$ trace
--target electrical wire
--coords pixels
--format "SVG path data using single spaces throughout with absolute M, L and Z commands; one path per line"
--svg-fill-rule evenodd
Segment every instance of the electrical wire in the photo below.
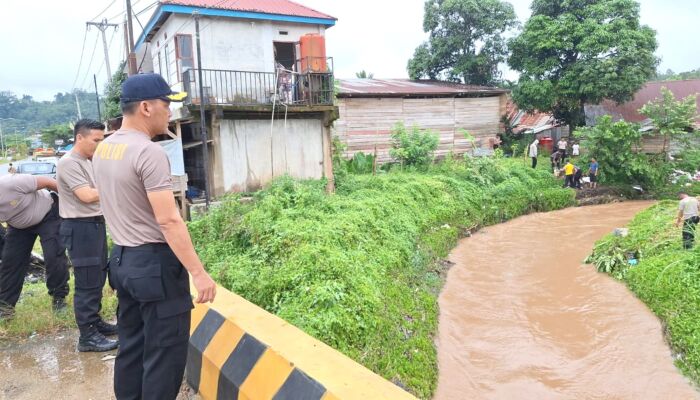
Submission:
M 105 13 L 116 1 L 117 0 L 112 0 L 110 4 L 96 16 L 90 21 L 94 21 Z
M 82 47 L 79 64 L 74 81 L 72 87 L 75 88 L 80 72 L 80 70 L 82 66 L 83 59 L 85 46 L 87 37 L 87 33 L 88 29 L 86 24 Z
M 83 87 L 85 81 L 89 75 L 90 70 L 94 57 L 99 39 L 99 35 L 100 34 L 96 35 L 96 38 L 92 53 L 90 58 L 90 62 L 89 62 L 85 72 L 85 76 L 80 86 Z

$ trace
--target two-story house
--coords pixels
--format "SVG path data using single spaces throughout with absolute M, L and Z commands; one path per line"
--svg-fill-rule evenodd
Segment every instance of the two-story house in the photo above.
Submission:
M 338 110 L 333 104 L 333 60 L 326 57 L 324 33 L 337 22 L 333 17 L 288 0 L 160 0 L 136 44 L 136 48 L 149 62 L 139 59 L 141 65 L 152 65 L 153 71 L 161 74 L 175 90 L 182 90 L 188 93 L 185 104 L 172 104 L 174 128 L 183 141 L 185 167 L 191 187 L 204 188 L 204 173 L 207 168 L 213 196 L 217 196 L 229 191 L 255 191 L 278 176 L 287 174 L 297 178 L 332 178 L 331 143 L 330 128 Z M 209 165 L 204 165 L 200 124 L 200 105 L 203 101 L 209 142 Z M 198 15 L 201 57 L 198 62 L 195 16 Z

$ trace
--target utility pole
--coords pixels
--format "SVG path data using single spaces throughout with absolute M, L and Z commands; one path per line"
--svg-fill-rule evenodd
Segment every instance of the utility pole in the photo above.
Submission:
M 211 195 L 208 170 L 209 169 L 208 152 L 208 139 L 205 115 L 205 101 L 203 85 L 201 55 L 199 20 L 200 16 L 198 11 L 194 11 L 193 14 L 195 21 L 196 40 L 197 60 L 198 79 L 200 103 L 200 125 L 202 137 L 203 153 L 204 168 L 205 188 L 206 210 L 209 209 Z
M 101 117 L 100 102 L 98 89 L 97 85 L 96 76 L 97 75 L 93 74 L 95 90 L 96 99 L 97 105 L 98 117 L 98 121 L 101 121 Z
M 111 70 L 109 59 L 109 50 L 106 38 L 105 31 L 108 27 L 113 27 L 117 29 L 119 25 L 115 24 L 108 23 L 107 19 L 103 19 L 100 23 L 92 22 L 86 22 L 88 27 L 93 26 L 97 27 L 101 32 L 104 50 L 105 61 L 106 69 L 108 77 L 108 82 L 112 83 L 111 82 L 112 75 Z
M 78 90 L 74 91 L 74 95 L 75 97 L 78 114 L 78 118 L 81 119 L 82 119 L 82 115 L 80 106 L 78 96 Z
M 131 0 L 126 0 L 126 9 L 128 32 L 128 41 L 127 45 L 129 52 L 128 60 L 129 72 L 129 76 L 137 74 L 137 63 L 136 56 L 134 52 L 134 41 L 133 28 L 132 11 Z

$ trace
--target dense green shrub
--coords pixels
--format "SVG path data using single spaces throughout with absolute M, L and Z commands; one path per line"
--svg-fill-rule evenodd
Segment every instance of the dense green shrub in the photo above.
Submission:
M 659 316 L 666 326 L 670 344 L 677 354 L 676 363 L 683 372 L 697 383 L 700 383 L 700 319 L 698 313 L 700 306 L 700 247 L 687 251 L 682 249 L 680 228 L 674 226 L 677 201 L 664 201 L 638 214 L 629 225 L 629 236 L 623 237 L 610 235 L 598 242 L 589 260 L 601 270 L 625 281 L 633 292 Z M 634 256 L 639 262 L 637 266 L 631 266 L 627 260 Z
M 243 204 L 233 195 L 205 217 L 189 225 L 199 253 L 211 273 L 219 283 L 279 316 L 391 380 L 403 384 L 420 397 L 429 398 L 436 385 L 437 361 L 432 339 L 437 327 L 437 297 L 441 284 L 441 267 L 432 261 L 447 254 L 465 229 L 498 222 L 532 211 L 544 211 L 573 205 L 574 191 L 558 188 L 559 184 L 546 170 L 534 170 L 514 160 L 484 158 L 463 162 L 452 161 L 429 167 L 423 173 L 394 171 L 375 176 L 348 174 L 339 182 L 335 195 L 327 195 L 321 181 L 298 181 L 281 177 L 267 189 L 256 194 L 254 202 Z
M 429 130 L 423 130 L 416 126 L 409 129 L 406 128 L 403 123 L 397 123 L 392 132 L 393 147 L 390 151 L 391 156 L 403 165 L 410 166 L 428 166 L 434 159 L 433 155 L 439 144 L 439 139 L 438 135 Z

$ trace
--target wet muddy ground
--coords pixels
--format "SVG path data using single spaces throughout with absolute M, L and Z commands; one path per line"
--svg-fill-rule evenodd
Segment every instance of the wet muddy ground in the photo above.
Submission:
M 77 331 L 67 331 L 62 333 L 50 335 L 38 335 L 22 341 L 12 341 L 0 342 L 0 400 L 93 400 L 114 399 L 112 384 L 114 360 L 102 360 L 106 356 L 116 356 L 116 351 L 101 353 L 80 353 L 76 352 Z M 184 385 L 177 400 L 195 400 L 198 398 Z
M 617 227 L 624 226 L 633 216 L 652 203 L 629 202 L 597 206 L 574 208 L 543 214 L 533 214 L 497 226 L 489 227 L 460 242 L 450 255 L 450 261 L 454 263 L 439 299 L 440 311 L 438 340 L 439 381 L 435 399 L 699 399 L 698 393 L 673 365 L 673 356 L 664 339 L 661 323 L 624 285 L 582 263 L 597 240 Z

